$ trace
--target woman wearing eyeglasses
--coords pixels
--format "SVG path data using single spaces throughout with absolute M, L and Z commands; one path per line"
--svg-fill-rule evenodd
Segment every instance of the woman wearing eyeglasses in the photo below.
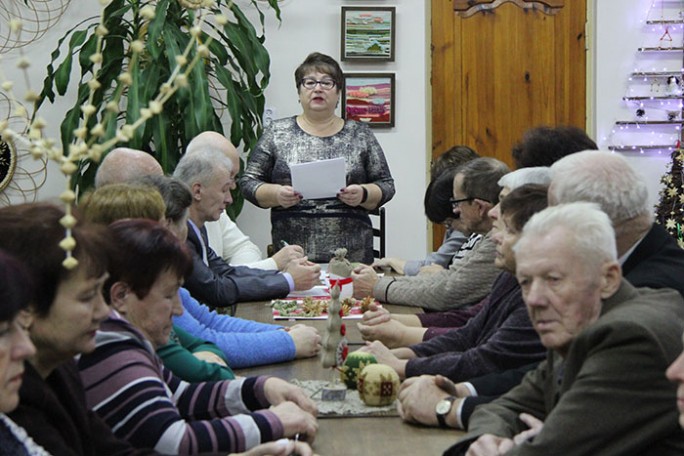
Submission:
M 311 261 L 327 264 L 336 248 L 347 248 L 347 258 L 353 262 L 372 263 L 373 237 L 368 211 L 381 206 L 391 199 L 395 193 L 394 182 L 382 149 L 367 124 L 340 118 L 335 112 L 343 85 L 343 73 L 338 63 L 330 56 L 312 52 L 295 71 L 295 81 L 302 110 L 302 114 L 274 121 L 264 133 L 252 152 L 240 185 L 245 198 L 260 207 L 271 208 L 272 238 L 274 247 L 287 243 L 301 245 Z M 291 185 L 290 165 L 334 158 L 344 157 L 346 162 L 346 187 L 341 189 L 335 198 L 310 200 L 304 199 Z

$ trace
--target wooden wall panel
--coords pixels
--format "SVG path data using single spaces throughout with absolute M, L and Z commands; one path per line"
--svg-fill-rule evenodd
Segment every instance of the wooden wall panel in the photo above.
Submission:
M 513 3 L 504 3 L 495 9 L 463 18 L 453 10 L 453 1 L 432 0 L 432 70 L 433 158 L 454 145 L 463 144 L 472 147 L 482 155 L 494 157 L 512 165 L 510 150 L 528 128 L 540 125 L 573 125 L 586 128 L 586 64 L 585 41 L 586 4 L 582 0 L 566 2 L 557 14 L 549 15 L 540 10 L 523 9 Z M 439 246 L 443 231 L 442 227 L 434 227 L 434 245 Z

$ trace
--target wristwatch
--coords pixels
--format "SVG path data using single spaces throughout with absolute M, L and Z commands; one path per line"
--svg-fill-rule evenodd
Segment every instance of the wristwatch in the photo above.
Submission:
M 435 409 L 436 416 L 440 427 L 445 428 L 447 427 L 446 421 L 446 417 L 452 409 L 453 403 L 457 398 L 453 396 L 448 396 L 441 400 L 436 404 Z

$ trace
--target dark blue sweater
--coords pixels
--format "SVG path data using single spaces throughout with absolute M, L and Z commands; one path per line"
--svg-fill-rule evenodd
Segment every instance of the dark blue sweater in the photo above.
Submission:
M 546 351 L 531 323 L 516 278 L 508 272 L 502 272 L 497 278 L 482 310 L 464 326 L 432 339 L 410 347 L 418 357 L 409 361 L 406 367 L 406 376 L 410 377 L 426 374 L 441 374 L 456 382 L 463 381 L 485 374 L 510 369 L 541 360 L 545 357 Z

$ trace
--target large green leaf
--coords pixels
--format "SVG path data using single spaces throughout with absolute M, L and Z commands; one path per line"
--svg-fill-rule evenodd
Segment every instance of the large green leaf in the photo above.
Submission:
M 160 115 L 156 116 L 147 123 L 151 126 L 153 140 L 156 147 L 156 153 L 157 159 L 166 173 L 171 173 L 177 163 L 174 152 L 176 145 L 173 141 L 174 134 L 168 130 L 168 126 L 171 122 L 166 112 L 162 112 Z
M 83 44 L 87 35 L 87 31 L 75 31 L 69 42 L 69 51 L 64 60 L 55 73 L 55 86 L 59 95 L 64 95 L 66 92 L 70 78 L 72 66 L 72 57 L 74 48 Z
M 54 92 L 52 88 L 55 81 L 56 75 L 54 69 L 54 64 L 60 56 L 60 49 L 64 41 L 74 33 L 79 35 L 79 38 L 70 38 L 70 43 L 65 61 L 59 66 L 61 67 L 67 60 L 69 61 L 68 65 L 71 66 L 72 55 L 75 47 L 81 45 L 87 34 L 87 30 L 74 32 L 75 28 L 83 24 L 81 23 L 68 31 L 63 37 L 58 40 L 57 46 L 51 54 L 51 60 L 47 67 L 47 77 L 44 79 L 43 88 L 39 99 L 36 103 L 35 109 L 37 110 L 42 104 L 42 103 L 46 97 L 52 102 L 54 102 Z M 83 40 L 79 39 L 82 34 Z M 67 77 L 70 76 L 68 72 Z
M 147 49 L 150 53 L 152 59 L 157 60 L 159 59 L 164 51 L 163 44 L 161 37 L 162 32 L 167 22 L 167 13 L 169 2 L 169 0 L 159 0 L 155 7 L 155 18 L 150 22 L 148 30 Z

